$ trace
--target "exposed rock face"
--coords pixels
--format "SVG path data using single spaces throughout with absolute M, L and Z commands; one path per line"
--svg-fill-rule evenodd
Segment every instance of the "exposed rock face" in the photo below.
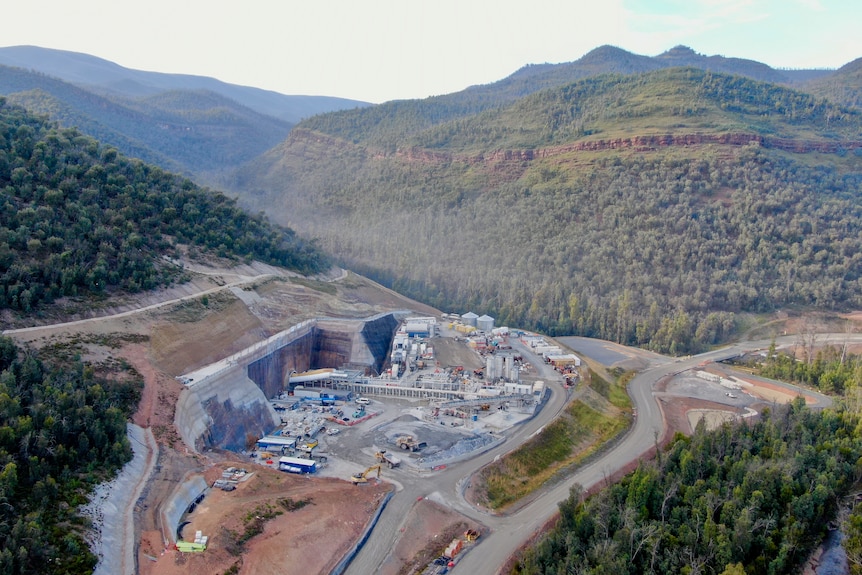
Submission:
M 454 154 L 443 151 L 414 148 L 401 149 L 395 152 L 394 156 L 405 161 L 434 164 L 461 162 L 472 165 L 517 162 L 527 162 L 573 152 L 633 149 L 639 151 L 649 151 L 672 146 L 694 146 L 715 144 L 719 145 L 738 146 L 753 144 L 795 153 L 807 153 L 816 152 L 832 154 L 862 148 L 862 140 L 851 141 L 801 140 L 766 137 L 757 134 L 743 133 L 726 133 L 722 134 L 665 134 L 634 136 L 626 138 L 585 140 L 554 147 L 516 150 L 496 150 L 473 155 Z M 319 149 L 341 150 L 355 145 L 338 138 L 301 129 L 292 131 L 289 141 L 313 143 Z M 369 156 L 380 158 L 394 155 L 381 150 L 366 149 Z
M 237 365 L 195 382 L 184 389 L 177 402 L 175 413 L 175 425 L 184 442 L 198 451 L 214 447 L 238 451 L 246 448 L 246 437 L 252 435 L 256 438 L 275 428 L 277 420 L 275 413 L 261 389 L 247 377 L 245 366 Z
M 484 163 L 515 162 L 527 162 L 573 152 L 633 149 L 640 151 L 649 151 L 669 147 L 681 147 L 705 145 L 716 145 L 741 146 L 753 144 L 796 153 L 836 153 L 862 148 L 862 141 L 813 141 L 763 137 L 756 134 L 736 133 L 724 134 L 672 134 L 637 136 L 626 138 L 587 140 L 555 147 L 518 150 L 498 150 L 473 156 L 461 156 L 415 148 L 397 152 L 396 156 L 405 160 L 427 163 L 463 162 L 473 165 Z
M 365 347 L 373 360 L 372 366 L 375 372 L 380 373 L 387 358 L 391 347 L 394 334 L 397 329 L 399 322 L 394 314 L 386 314 L 373 320 L 365 322 L 362 329 L 362 338 L 365 343 Z M 358 353 L 354 359 L 359 359 Z
M 250 441 L 272 431 L 277 425 L 278 419 L 269 400 L 283 391 L 291 373 L 326 367 L 361 369 L 377 373 L 381 371 L 399 321 L 396 314 L 388 313 L 364 320 L 319 320 L 310 322 L 283 339 L 264 345 L 259 344 L 239 356 L 248 360 L 228 361 L 210 371 L 202 370 L 181 394 L 176 410 L 175 423 L 187 445 L 194 445 L 196 449 L 219 448 L 237 451 L 245 449 Z
M 234 404 L 231 398 L 221 402 L 216 395 L 203 402 L 203 407 L 211 422 L 206 431 L 195 443 L 198 450 L 215 447 L 236 451 L 240 451 L 249 447 L 250 440 L 255 440 L 273 430 L 277 425 L 277 420 L 274 416 L 265 398 L 256 398 L 251 402 Z

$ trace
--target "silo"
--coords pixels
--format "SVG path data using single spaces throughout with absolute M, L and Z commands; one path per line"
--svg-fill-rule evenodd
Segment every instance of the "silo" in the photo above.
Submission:
M 475 325 L 480 330 L 487 332 L 491 332 L 494 328 L 494 318 L 487 315 L 482 316 L 477 318 Z
M 514 363 L 514 359 L 512 355 L 507 355 L 504 357 L 503 372 L 503 378 L 509 381 L 518 381 L 517 373 L 517 369 Z
M 471 311 L 466 313 L 461 316 L 461 320 L 466 324 L 477 328 L 477 322 L 478 316 Z

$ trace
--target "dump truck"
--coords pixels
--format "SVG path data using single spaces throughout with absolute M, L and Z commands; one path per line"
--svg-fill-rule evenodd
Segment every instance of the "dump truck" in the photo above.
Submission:
M 379 479 L 381 472 L 382 466 L 379 464 L 368 467 L 364 472 L 356 473 L 351 476 L 350 481 L 355 485 L 368 482 L 368 477 L 375 469 L 377 472 L 377 478 Z
M 309 440 L 298 444 L 295 448 L 299 451 L 310 455 L 317 446 L 318 448 L 319 442 L 316 438 L 312 440 Z
M 397 446 L 404 450 L 409 450 L 414 452 L 427 446 L 427 442 L 418 442 L 414 436 L 410 435 L 403 435 L 397 437 L 395 442 Z
M 397 457 L 386 452 L 386 450 L 380 450 L 375 454 L 376 458 L 380 463 L 384 463 L 388 465 L 390 469 L 396 467 L 401 463 L 401 459 Z

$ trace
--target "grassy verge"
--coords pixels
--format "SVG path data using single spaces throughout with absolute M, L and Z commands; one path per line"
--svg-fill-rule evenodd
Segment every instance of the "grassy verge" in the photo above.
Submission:
M 623 371 L 617 368 L 609 373 L 616 378 L 615 383 L 610 383 L 601 378 L 599 375 L 590 370 L 590 386 L 607 400 L 614 406 L 620 409 L 629 409 L 632 407 L 630 398 L 627 393 L 626 389 L 627 385 L 635 375 L 635 371 Z
M 292 283 L 306 287 L 330 295 L 335 295 L 337 292 L 337 287 L 331 283 L 308 279 L 306 278 L 292 277 L 288 280 Z
M 577 400 L 571 403 L 560 417 L 519 448 L 484 469 L 480 475 L 480 481 L 484 488 L 488 506 L 494 509 L 502 509 L 536 490 L 561 469 L 580 462 L 625 429 L 630 419 L 609 401 L 606 409 L 598 410 L 584 402 Z M 608 385 L 608 392 L 619 385 Z

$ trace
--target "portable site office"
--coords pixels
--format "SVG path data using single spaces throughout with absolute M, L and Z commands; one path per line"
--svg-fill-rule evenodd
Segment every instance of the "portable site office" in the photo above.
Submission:
M 296 439 L 285 436 L 269 435 L 271 436 L 266 436 L 258 440 L 257 444 L 257 448 L 262 451 L 280 451 L 284 448 L 294 448 L 296 444 Z
M 279 470 L 294 473 L 314 473 L 317 469 L 317 461 L 310 459 L 284 456 L 279 459 Z

